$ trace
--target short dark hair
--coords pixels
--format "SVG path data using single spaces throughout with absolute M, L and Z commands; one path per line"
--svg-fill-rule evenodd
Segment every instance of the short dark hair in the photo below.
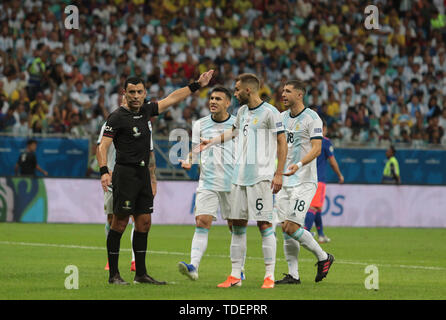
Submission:
M 287 85 L 291 85 L 295 89 L 302 91 L 305 96 L 306 92 L 306 86 L 305 82 L 298 80 L 290 80 L 285 83 L 285 87 Z
M 27 142 L 27 146 L 31 145 L 32 144 L 37 144 L 37 141 L 34 139 L 29 139 Z
M 240 81 L 240 82 L 252 85 L 258 90 L 260 89 L 260 81 L 257 76 L 251 73 L 244 73 L 239 75 L 238 75 L 236 79 L 235 80 L 236 82 Z
M 232 94 L 230 90 L 225 87 L 221 86 L 217 86 L 212 89 L 211 94 L 215 92 L 223 92 L 230 101 L 232 98 Z
M 144 85 L 142 86 L 146 85 L 144 84 L 144 80 L 139 77 L 131 77 L 127 78 L 124 85 L 124 89 L 126 90 L 129 83 L 130 84 L 136 85 L 140 83 Z

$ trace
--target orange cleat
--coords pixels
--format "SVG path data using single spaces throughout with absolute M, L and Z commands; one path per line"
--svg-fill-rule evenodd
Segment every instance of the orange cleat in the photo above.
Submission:
M 225 282 L 218 284 L 217 288 L 218 287 L 223 288 L 227 288 L 236 286 L 240 287 L 242 283 L 241 279 L 237 278 L 234 277 L 230 275 L 226 280 Z
M 274 280 L 271 279 L 271 277 L 268 277 L 264 279 L 264 282 L 261 288 L 263 289 L 267 289 L 274 288 Z
M 107 263 L 104 269 L 105 270 L 107 270 L 108 272 L 109 268 L 109 264 L 107 260 Z
M 129 271 L 134 272 L 136 271 L 135 261 L 132 261 L 131 264 L 131 270 Z

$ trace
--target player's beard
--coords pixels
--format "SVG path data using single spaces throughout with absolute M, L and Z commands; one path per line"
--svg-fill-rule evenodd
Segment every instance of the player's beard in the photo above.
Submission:
M 294 108 L 297 104 L 297 100 L 293 100 L 287 99 L 287 103 L 286 104 L 284 103 L 285 108 L 289 109 Z
M 249 96 L 244 96 L 246 97 L 239 96 L 239 104 L 242 105 L 247 105 L 249 102 Z

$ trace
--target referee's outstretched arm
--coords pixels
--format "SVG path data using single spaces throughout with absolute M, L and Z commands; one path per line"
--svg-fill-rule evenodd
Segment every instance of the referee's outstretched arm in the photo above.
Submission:
M 212 77 L 214 70 L 210 70 L 200 75 L 199 79 L 195 82 L 185 87 L 176 90 L 171 93 L 165 98 L 159 101 L 158 102 L 158 112 L 161 113 L 165 111 L 168 107 L 177 103 L 187 98 L 190 94 L 203 87 L 207 86 Z

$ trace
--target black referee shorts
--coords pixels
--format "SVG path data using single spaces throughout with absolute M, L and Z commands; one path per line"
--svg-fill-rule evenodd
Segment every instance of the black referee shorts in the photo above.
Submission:
M 153 211 L 153 197 L 148 166 L 127 165 L 116 164 L 112 175 L 113 195 L 113 214 L 125 214 L 132 215 L 152 213 Z

